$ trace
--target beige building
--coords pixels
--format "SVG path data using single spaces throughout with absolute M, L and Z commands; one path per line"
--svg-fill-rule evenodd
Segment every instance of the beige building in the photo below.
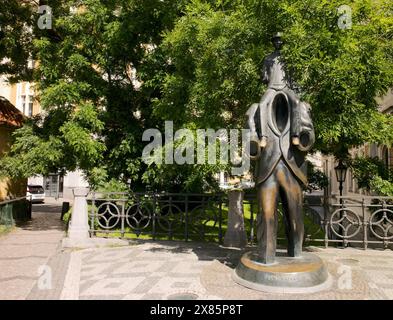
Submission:
M 5 98 L 0 96 L 0 158 L 10 149 L 11 143 L 11 136 L 13 131 L 17 128 L 21 126 L 24 120 L 22 113 L 18 110 Z M 21 197 L 26 195 L 26 179 L 18 180 L 11 179 L 2 177 L 4 178 L 0 178 L 0 201 L 7 199 L 12 199 L 17 197 Z

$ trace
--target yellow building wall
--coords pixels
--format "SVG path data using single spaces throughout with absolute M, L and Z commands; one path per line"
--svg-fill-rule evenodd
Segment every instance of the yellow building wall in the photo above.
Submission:
M 0 201 L 7 199 L 11 199 L 25 196 L 26 194 L 27 179 L 15 180 L 7 178 L 0 177 Z M 8 151 L 10 147 L 10 140 L 12 131 L 9 127 L 0 126 L 0 157 L 4 156 L 4 153 Z

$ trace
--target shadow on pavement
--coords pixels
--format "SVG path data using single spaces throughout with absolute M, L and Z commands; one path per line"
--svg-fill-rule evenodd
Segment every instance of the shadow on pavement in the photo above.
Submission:
M 24 222 L 17 222 L 16 225 L 19 228 L 30 231 L 46 231 L 50 230 L 65 231 L 65 224 L 60 220 L 61 214 L 61 205 L 55 204 L 43 204 L 33 204 L 32 213 L 32 220 Z
M 198 260 L 205 261 L 212 261 L 216 260 L 225 265 L 233 269 L 236 267 L 241 257 L 246 251 L 251 250 L 251 248 L 240 249 L 223 247 L 217 244 L 212 243 L 190 242 L 186 243 L 167 241 L 155 241 L 151 243 L 155 243 L 160 244 L 166 247 L 152 248 L 148 251 L 155 252 L 182 253 L 194 253 L 198 258 Z

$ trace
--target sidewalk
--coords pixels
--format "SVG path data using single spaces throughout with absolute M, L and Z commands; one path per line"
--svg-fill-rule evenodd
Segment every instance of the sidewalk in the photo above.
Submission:
M 61 249 L 61 239 L 65 236 L 63 224 L 60 220 L 61 202 L 52 200 L 43 205 L 33 205 L 33 220 L 29 223 L 17 227 L 15 231 L 0 238 L 0 299 L 35 299 L 118 300 L 135 300 L 208 299 L 237 300 L 300 299 L 304 300 L 327 299 L 340 300 L 393 299 L 393 252 L 389 250 L 365 250 L 352 248 L 342 249 L 331 248 L 327 249 L 311 247 L 306 249 L 315 253 L 325 261 L 333 278 L 333 284 L 330 289 L 314 294 L 301 294 L 291 295 L 269 294 L 248 289 L 236 284 L 231 277 L 232 273 L 244 251 L 220 247 L 216 244 L 208 243 L 159 241 L 135 241 L 126 246 L 98 248 L 79 250 Z M 339 285 L 340 277 L 349 271 L 350 277 L 349 289 Z M 48 273 L 47 286 L 42 287 L 42 277 L 38 274 L 44 270 Z
M 393 251 L 346 249 L 337 249 L 307 248 L 324 259 L 333 278 L 333 284 L 330 289 L 319 293 L 290 295 L 262 293 L 245 288 L 237 284 L 231 279 L 231 275 L 242 253 L 240 250 L 222 248 L 217 245 L 204 243 L 164 242 L 155 242 L 149 241 L 122 247 L 88 249 L 63 252 L 51 261 L 51 266 L 54 271 L 55 288 L 51 290 L 39 290 L 36 286 L 27 299 L 55 299 L 104 300 L 131 300 L 150 299 L 155 300 L 188 299 L 236 299 L 241 300 L 245 299 L 258 300 L 281 299 L 321 300 L 325 299 L 342 300 L 393 299 Z M 350 288 L 340 288 L 339 283 L 341 275 L 350 272 Z M 69 261 L 68 267 L 64 268 L 64 261 Z
M 61 209 L 61 201 L 47 200 L 45 204 L 33 204 L 32 221 L 24 224 L 18 225 L 14 231 L 4 236 L 0 237 L 0 299 L 26 299 L 31 290 L 36 283 L 39 277 L 39 272 L 42 272 L 50 257 L 54 255 L 59 247 L 60 241 L 64 236 L 64 224 L 60 221 Z

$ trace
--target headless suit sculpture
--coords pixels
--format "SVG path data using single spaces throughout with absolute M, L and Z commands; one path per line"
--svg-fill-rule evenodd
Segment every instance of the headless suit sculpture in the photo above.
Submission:
M 269 86 L 259 104 L 253 104 L 247 113 L 249 128 L 252 136 L 250 147 L 251 159 L 257 161 L 255 176 L 260 211 L 257 222 L 258 248 L 259 261 L 264 264 L 270 264 L 275 263 L 277 235 L 277 211 L 278 199 L 281 198 L 286 233 L 288 240 L 288 257 L 301 257 L 304 232 L 303 218 L 302 214 L 303 198 L 302 185 L 307 185 L 306 166 L 305 156 L 308 150 L 313 146 L 315 139 L 314 130 L 310 114 L 310 106 L 299 99 L 285 73 L 285 66 L 281 59 L 280 50 L 283 44 L 280 33 L 273 36 L 272 41 L 276 50 L 265 58 L 263 72 L 263 81 Z

